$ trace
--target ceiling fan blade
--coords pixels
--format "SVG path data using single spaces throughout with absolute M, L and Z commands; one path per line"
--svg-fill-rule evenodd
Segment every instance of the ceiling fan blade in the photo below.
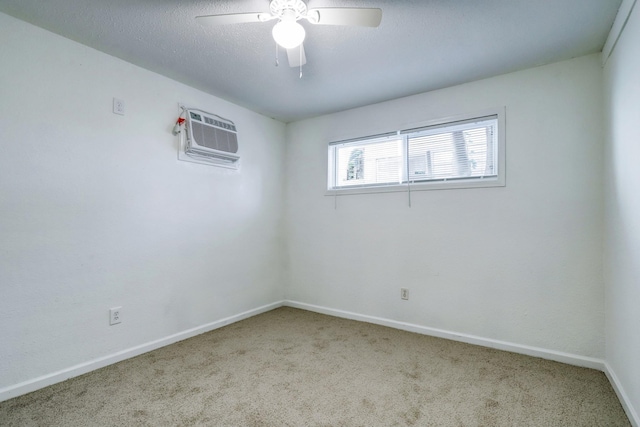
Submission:
M 196 19 L 199 23 L 207 25 L 221 25 L 256 22 L 264 22 L 276 18 L 267 13 L 260 13 L 256 12 L 254 13 L 247 13 L 229 14 L 213 15 L 197 16 Z
M 355 26 L 378 27 L 381 21 L 382 15 L 382 10 L 378 8 L 319 8 L 317 9 L 310 9 L 307 13 L 307 18 L 312 24 L 327 25 L 340 25 Z
M 287 54 L 289 65 L 292 68 L 301 66 L 306 64 L 306 57 L 303 44 L 300 44 L 298 47 L 287 49 Z

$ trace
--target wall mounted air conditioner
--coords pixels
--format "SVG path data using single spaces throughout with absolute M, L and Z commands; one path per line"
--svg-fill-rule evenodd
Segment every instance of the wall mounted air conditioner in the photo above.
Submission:
M 186 138 L 180 151 L 184 151 L 184 155 L 197 162 L 215 165 L 234 169 L 238 169 L 239 163 L 237 130 L 235 124 L 231 121 L 210 113 L 195 109 L 185 109 L 186 117 Z M 181 160 L 190 160 L 185 158 Z

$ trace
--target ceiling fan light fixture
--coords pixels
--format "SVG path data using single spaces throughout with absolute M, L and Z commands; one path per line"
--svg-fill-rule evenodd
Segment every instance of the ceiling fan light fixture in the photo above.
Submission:
M 302 44 L 306 35 L 305 28 L 293 19 L 283 19 L 274 26 L 272 32 L 273 37 L 277 44 L 286 49 L 292 49 Z

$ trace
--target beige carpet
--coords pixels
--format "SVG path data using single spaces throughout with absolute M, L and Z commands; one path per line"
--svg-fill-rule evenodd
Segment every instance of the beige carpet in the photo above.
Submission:
M 242 426 L 630 426 L 616 395 L 602 372 L 544 360 L 289 308 L 281 308 L 5 402 L 0 403 L 0 426 L 172 426 L 177 425 Z

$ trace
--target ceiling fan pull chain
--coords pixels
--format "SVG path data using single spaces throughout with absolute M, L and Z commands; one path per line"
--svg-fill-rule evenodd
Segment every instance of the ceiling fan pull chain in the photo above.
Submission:
M 300 65 L 300 69 L 299 78 L 300 80 L 302 77 L 302 47 L 300 47 L 299 50 L 299 54 L 300 62 L 299 60 Z
M 279 65 L 279 61 L 278 56 L 279 52 L 278 45 L 276 42 L 276 49 L 275 62 L 275 66 L 278 67 Z

